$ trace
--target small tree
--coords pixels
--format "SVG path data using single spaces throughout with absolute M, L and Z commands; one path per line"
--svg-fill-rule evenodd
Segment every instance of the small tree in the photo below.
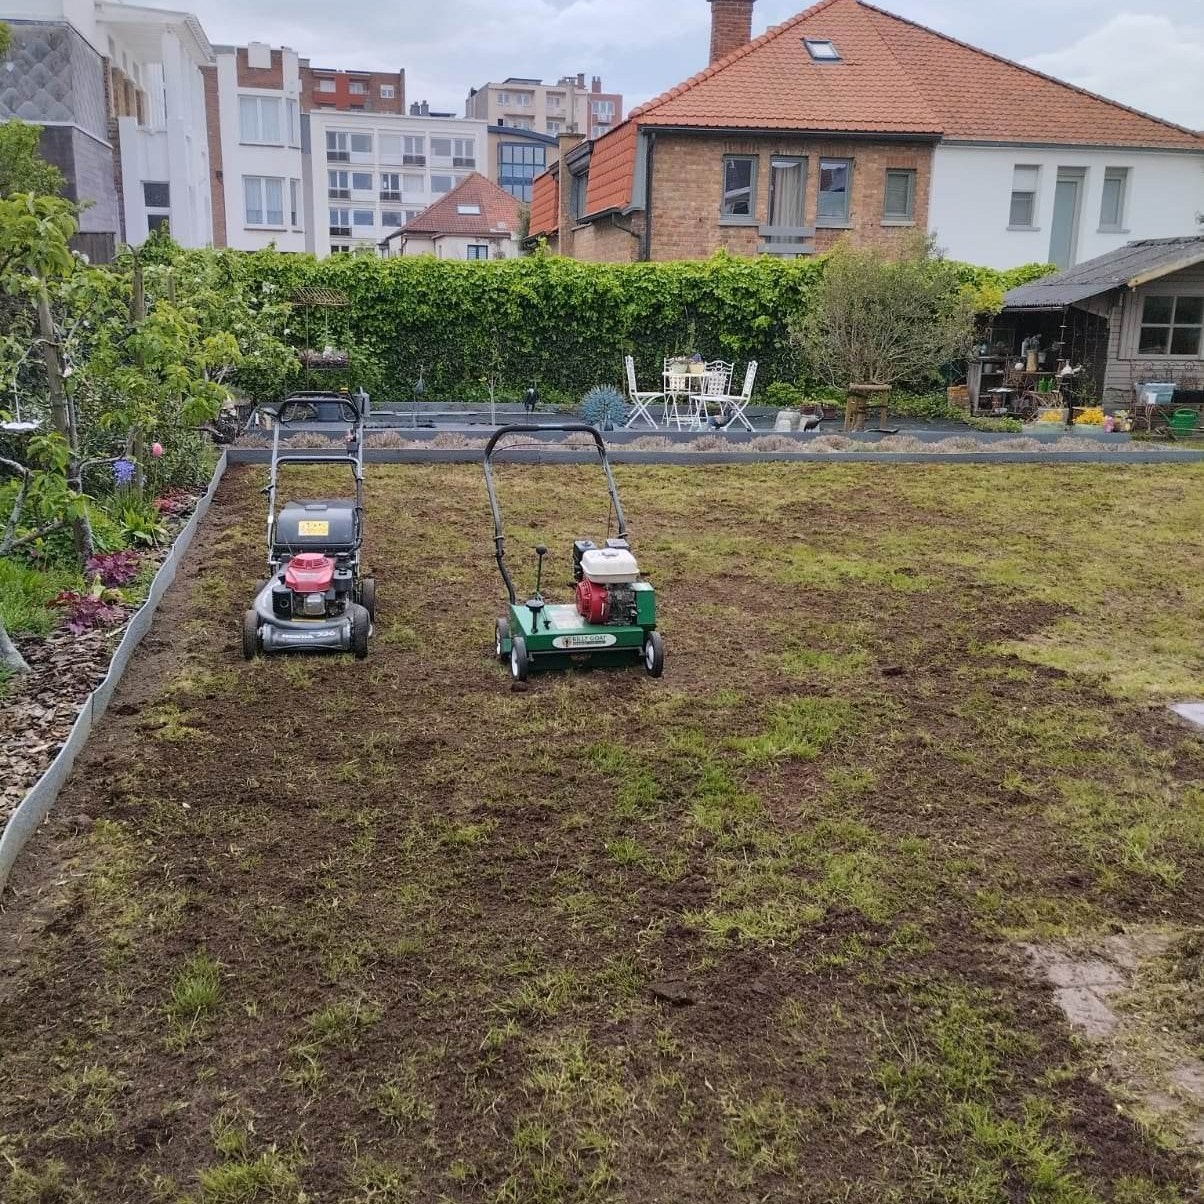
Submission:
M 814 373 L 833 386 L 875 385 L 888 386 L 931 378 L 940 366 L 967 353 L 973 341 L 976 305 L 972 293 L 960 284 L 957 268 L 938 254 L 932 240 L 920 235 L 906 245 L 898 259 L 888 259 L 880 250 L 855 248 L 843 241 L 828 256 L 822 280 L 816 287 L 809 312 L 791 325 L 791 341 L 802 351 Z

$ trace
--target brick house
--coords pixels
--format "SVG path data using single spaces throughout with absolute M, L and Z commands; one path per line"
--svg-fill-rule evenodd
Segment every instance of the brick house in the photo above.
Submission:
M 931 231 L 953 256 L 1002 266 L 1049 258 L 1060 263 L 1128 239 L 1188 233 L 1199 203 L 1204 138 L 1031 71 L 857 0 L 825 0 L 752 40 L 753 0 L 712 0 L 711 62 L 707 69 L 638 109 L 604 138 L 561 145 L 560 162 L 534 182 L 530 231 L 560 253 L 586 260 L 617 262 L 707 257 L 721 248 L 738 255 L 823 253 L 843 237 L 889 250 L 913 230 Z M 1086 220 L 1098 207 L 1100 230 Z

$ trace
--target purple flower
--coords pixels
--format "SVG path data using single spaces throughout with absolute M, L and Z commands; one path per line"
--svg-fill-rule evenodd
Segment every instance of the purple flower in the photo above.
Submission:
M 120 486 L 128 485 L 133 481 L 136 471 L 136 466 L 134 462 L 128 459 L 118 459 L 111 465 L 115 482 Z

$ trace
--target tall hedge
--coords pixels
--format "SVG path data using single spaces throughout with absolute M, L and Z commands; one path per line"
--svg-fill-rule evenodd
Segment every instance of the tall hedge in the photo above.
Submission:
M 298 311 L 291 336 L 298 344 L 350 346 L 356 354 L 380 363 L 379 393 L 386 399 L 408 399 L 421 370 L 429 399 L 476 400 L 486 397 L 491 376 L 500 396 L 515 399 L 533 382 L 549 400 L 576 399 L 594 384 L 622 382 L 624 355 L 634 354 L 640 382 L 658 382 L 665 354 L 697 351 L 709 358 L 761 362 L 760 385 L 776 380 L 796 382 L 806 373 L 786 335 L 789 318 L 804 310 L 824 267 L 823 257 L 797 260 L 743 259 L 721 254 L 707 261 L 605 265 L 538 254 L 526 258 L 482 263 L 415 257 L 384 260 L 367 256 L 333 256 L 324 260 L 269 251 L 246 254 L 220 252 L 233 258 L 230 267 L 278 298 L 302 286 L 338 289 L 352 301 L 348 309 Z M 963 281 L 991 295 L 1045 269 L 1028 269 L 1006 274 L 965 266 Z

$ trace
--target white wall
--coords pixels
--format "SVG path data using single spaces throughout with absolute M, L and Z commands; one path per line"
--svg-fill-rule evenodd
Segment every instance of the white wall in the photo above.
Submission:
M 1082 262 L 1139 239 L 1192 235 L 1201 232 L 1195 215 L 1204 210 L 1204 154 L 1102 149 L 1043 149 L 1021 146 L 995 147 L 942 144 L 935 149 L 929 227 L 942 247 L 951 258 L 1000 269 L 1049 260 L 1055 184 L 1059 167 L 1086 169 L 1086 184 L 1081 203 L 1076 262 Z M 1040 167 L 1037 231 L 1008 230 L 1013 174 L 1016 165 Z M 1129 168 L 1124 230 L 1120 232 L 1100 232 L 1099 225 L 1105 169 Z
M 94 0 L 6 0 L 0 8 L 0 18 L 52 21 L 67 21 L 101 53 L 107 53 L 103 38 L 97 30 Z
M 282 251 L 299 252 L 306 250 L 306 211 L 302 201 L 296 226 L 290 220 L 290 180 L 297 180 L 299 188 L 303 177 L 303 163 L 299 136 L 294 146 L 288 128 L 286 100 L 297 101 L 299 115 L 301 85 L 297 54 L 286 48 L 283 52 L 283 89 L 240 87 L 237 80 L 236 56 L 233 52 L 217 54 L 217 66 L 227 246 L 242 250 L 257 250 L 273 244 Z M 243 144 L 241 140 L 239 96 L 259 96 L 277 98 L 281 103 L 281 127 L 284 132 L 284 145 Z M 283 225 L 249 227 L 246 223 L 244 179 L 247 175 L 282 179 L 285 211 Z
M 385 227 L 381 221 L 382 210 L 419 213 L 438 198 L 431 190 L 431 174 L 452 176 L 457 182 L 474 169 L 438 166 L 432 162 L 431 137 L 473 139 L 475 147 L 475 170 L 486 174 L 487 126 L 485 121 L 322 110 L 309 113 L 311 151 L 307 163 L 308 181 L 313 195 L 312 251 L 321 258 L 331 254 L 329 212 L 331 205 L 373 213 L 374 225 L 354 227 L 352 237 L 335 240 L 341 245 L 375 248 L 396 227 Z M 379 133 L 422 136 L 426 139 L 426 166 L 408 166 L 386 161 L 381 157 Z M 372 156 L 364 162 L 329 162 L 326 155 L 327 131 L 372 134 Z M 328 170 L 333 169 L 373 173 L 374 194 L 353 195 L 352 199 L 331 201 L 328 194 Z M 402 202 L 379 200 L 379 176 L 384 171 L 422 178 L 422 192 L 407 193 Z
M 153 61 L 133 55 L 120 39 L 120 29 L 111 35 L 112 48 L 136 73 L 147 96 L 146 124 L 140 127 L 134 118 L 118 119 L 126 240 L 133 245 L 140 245 L 149 234 L 143 182 L 166 182 L 169 186 L 171 236 L 181 245 L 194 248 L 211 245 L 213 237 L 211 199 L 209 189 L 209 159 L 202 73 L 198 62 L 170 28 L 157 29 L 159 49 Z M 110 37 L 103 21 L 98 29 L 108 45 Z

